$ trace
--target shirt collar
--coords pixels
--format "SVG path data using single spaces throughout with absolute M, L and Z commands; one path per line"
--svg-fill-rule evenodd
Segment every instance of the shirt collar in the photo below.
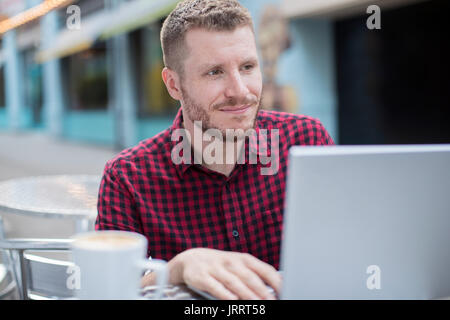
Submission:
M 178 129 L 184 129 L 183 124 L 183 120 L 182 107 L 180 107 L 170 129 L 170 136 L 171 140 L 170 147 L 170 153 L 171 153 L 173 149 L 180 141 L 180 140 L 173 141 L 172 139 L 173 135 L 173 132 Z M 194 161 L 194 156 L 192 151 L 191 153 L 191 158 L 189 163 L 185 163 L 185 161 L 181 161 L 183 162 L 179 164 L 173 164 L 175 167 L 180 177 L 181 179 L 187 170 L 187 169 L 193 165 Z M 171 155 L 171 160 L 172 158 L 172 153 Z

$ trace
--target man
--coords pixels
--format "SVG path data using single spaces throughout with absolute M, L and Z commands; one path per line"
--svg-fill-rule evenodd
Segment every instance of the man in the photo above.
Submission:
M 187 0 L 178 4 L 165 21 L 161 31 L 161 39 L 165 66 L 162 77 L 170 95 L 181 103 L 181 107 L 171 127 L 154 137 L 143 141 L 138 146 L 124 151 L 106 165 L 99 193 L 97 230 L 114 229 L 138 232 L 146 236 L 149 244 L 148 256 L 168 260 L 169 280 L 171 284 L 186 283 L 222 299 L 273 299 L 266 285 L 280 291 L 279 258 L 288 150 L 291 145 L 324 145 L 334 143 L 318 120 L 303 116 L 258 110 L 262 92 L 262 81 L 251 16 L 236 0 Z M 232 128 L 238 133 L 214 150 L 215 161 L 206 161 L 208 148 L 227 135 Z M 190 147 L 179 152 L 179 137 L 183 137 Z M 152 284 L 154 280 L 152 272 L 143 278 L 143 285 Z M 195 142 L 199 131 L 205 134 L 199 144 Z M 270 131 L 270 138 L 264 139 L 263 131 Z M 272 163 L 267 169 L 269 149 Z M 256 162 L 252 157 L 255 153 L 260 156 Z M 253 148 L 256 136 L 257 152 Z M 184 130 L 186 135 L 179 135 L 180 130 Z M 184 160 L 179 163 L 177 155 Z M 245 154 L 244 161 L 239 157 Z

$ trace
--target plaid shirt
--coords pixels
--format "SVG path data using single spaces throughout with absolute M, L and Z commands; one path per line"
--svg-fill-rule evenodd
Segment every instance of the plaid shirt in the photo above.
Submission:
M 205 247 L 231 251 L 247 252 L 279 269 L 279 261 L 285 193 L 288 150 L 292 145 L 331 145 L 333 141 L 320 122 L 310 117 L 263 110 L 259 111 L 255 129 L 257 133 L 262 129 L 279 129 L 279 168 L 276 174 L 262 175 L 260 169 L 271 165 L 264 165 L 259 161 L 250 163 L 248 158 L 252 143 L 246 149 L 245 163 L 236 165 L 228 177 L 197 164 L 175 164 L 171 159 L 171 150 L 179 142 L 171 140 L 173 130 L 182 128 L 182 114 L 180 108 L 172 126 L 154 137 L 141 142 L 135 147 L 125 150 L 106 164 L 99 192 L 97 230 L 123 230 L 141 233 L 148 239 L 148 255 L 154 258 L 169 260 L 177 254 L 187 249 L 195 247 Z M 267 150 L 271 150 L 268 137 Z

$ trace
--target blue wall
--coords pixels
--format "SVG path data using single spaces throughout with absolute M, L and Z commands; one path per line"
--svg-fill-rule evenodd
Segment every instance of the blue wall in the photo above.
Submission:
M 73 111 L 64 113 L 63 136 L 70 139 L 86 141 L 97 143 L 112 145 L 114 144 L 114 122 L 113 113 L 106 111 Z
M 294 20 L 290 22 L 290 28 L 292 39 L 292 48 L 286 52 L 280 61 L 278 78 L 280 83 L 290 83 L 296 88 L 297 96 L 299 100 L 298 112 L 307 115 L 320 119 L 336 143 L 338 139 L 337 120 L 337 100 L 335 79 L 333 26 L 331 21 L 318 19 L 308 19 L 304 20 Z
M 8 124 L 6 110 L 6 108 L 0 108 L 0 129 L 7 128 Z
M 32 114 L 31 108 L 30 108 L 26 106 L 22 108 L 20 114 L 20 127 L 23 128 L 29 128 L 33 127 Z
M 25 107 L 20 109 L 19 120 L 18 124 L 20 129 L 29 128 L 33 128 L 32 115 L 30 108 Z M 10 128 L 10 123 L 8 115 L 8 112 L 6 108 L 0 108 L 0 128 L 4 128 L 6 129 Z
M 160 132 L 166 129 L 172 125 L 174 117 L 160 118 L 137 120 L 137 142 L 154 136 Z

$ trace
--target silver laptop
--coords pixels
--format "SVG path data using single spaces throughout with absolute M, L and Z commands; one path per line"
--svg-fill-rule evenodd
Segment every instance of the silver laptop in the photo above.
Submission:
M 404 145 L 400 146 L 346 146 L 324 147 L 291 147 L 290 152 L 281 259 L 281 268 L 283 275 L 282 299 L 432 299 L 450 296 L 450 145 Z

